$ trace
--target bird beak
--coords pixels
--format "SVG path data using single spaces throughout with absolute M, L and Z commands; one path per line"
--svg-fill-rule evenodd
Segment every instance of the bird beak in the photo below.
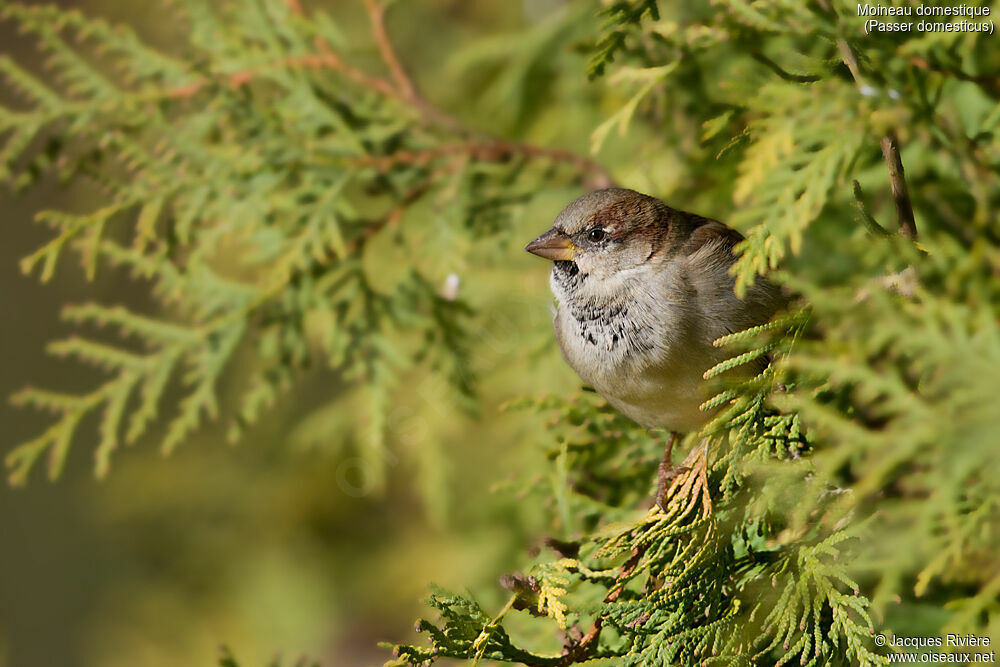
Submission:
M 555 261 L 572 261 L 575 247 L 570 238 L 560 231 L 554 228 L 539 236 L 526 246 L 524 250 L 541 257 Z

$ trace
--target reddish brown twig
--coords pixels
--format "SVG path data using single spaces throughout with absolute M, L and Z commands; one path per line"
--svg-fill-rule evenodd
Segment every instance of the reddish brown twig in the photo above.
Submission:
M 585 178 L 585 183 L 589 188 L 596 189 L 607 188 L 614 185 L 614 181 L 609 172 L 599 163 L 566 150 L 542 147 L 533 145 L 514 142 L 495 141 L 492 146 L 497 149 L 509 151 L 511 153 L 518 153 L 531 157 L 547 159 L 568 164 L 578 169 Z
M 597 616 L 590 630 L 579 639 L 564 648 L 559 665 L 571 665 L 585 660 L 592 656 L 596 650 L 603 625 L 603 616 Z M 640 546 L 633 549 L 633 555 L 620 568 L 615 584 L 603 600 L 605 604 L 616 601 L 623 591 L 628 579 L 637 567 L 647 547 Z
M 422 121 L 452 133 L 467 141 L 424 151 L 399 151 L 391 155 L 360 158 L 353 162 L 358 166 L 375 168 L 384 171 L 401 164 L 425 164 L 445 156 L 465 156 L 472 160 L 488 162 L 502 162 L 518 155 L 566 164 L 579 171 L 583 183 L 592 188 L 610 187 L 614 182 L 609 173 L 598 162 L 565 150 L 507 141 L 479 134 L 463 126 L 458 120 L 429 103 L 422 97 L 400 62 L 385 25 L 385 7 L 376 0 L 364 0 L 370 19 L 375 42 L 392 81 L 368 73 L 349 64 L 322 37 L 315 40 L 316 53 L 293 56 L 255 69 L 236 72 L 222 78 L 223 83 L 234 90 L 246 86 L 270 70 L 279 68 L 321 70 L 326 69 L 339 73 L 358 85 L 380 95 L 400 101 L 417 112 Z M 197 94 L 211 83 L 213 79 L 203 79 L 176 88 L 166 93 L 169 98 L 188 98 Z M 304 15 L 300 0 L 286 0 L 290 11 L 297 16 Z M 446 172 L 458 167 L 445 168 Z
M 424 166 L 440 158 L 461 155 L 480 162 L 503 162 L 518 155 L 568 164 L 589 177 L 588 184 L 595 188 L 608 187 L 613 183 L 612 178 L 601 165 L 594 161 L 561 149 L 540 147 L 528 144 L 491 139 L 481 142 L 469 142 L 446 145 L 421 151 L 411 151 L 403 150 L 382 156 L 366 156 L 350 160 L 351 164 L 358 167 L 371 167 L 383 172 L 400 165 L 411 165 Z
M 421 101 L 412 80 L 399 61 L 385 26 L 385 14 L 386 8 L 376 0 L 364 0 L 371 21 L 374 38 L 382 58 L 398 88 L 401 97 L 415 102 Z
M 353 254 L 363 248 L 366 243 L 383 229 L 396 227 L 409 206 L 424 196 L 431 189 L 431 182 L 429 181 L 414 188 L 405 194 L 393 209 L 383 217 L 367 225 L 358 236 L 346 245 L 345 249 L 348 254 Z
M 356 83 L 389 97 L 398 97 L 397 92 L 391 83 L 381 78 L 370 75 L 363 71 L 353 67 L 340 58 L 324 40 L 317 38 L 315 44 L 321 55 L 322 61 L 329 68 L 340 72 Z
M 464 153 L 474 160 L 500 162 L 518 154 L 528 157 L 546 159 L 571 165 L 580 171 L 588 187 L 597 189 L 611 187 L 615 182 L 605 168 L 595 161 L 561 149 L 548 148 L 482 136 L 480 141 L 442 148 L 442 154 Z M 401 64 L 385 25 L 385 7 L 376 0 L 365 0 L 376 43 L 382 58 L 396 85 L 396 96 L 419 110 L 428 121 L 465 137 L 474 137 L 474 133 L 465 128 L 458 120 L 429 103 L 419 93 L 411 78 Z M 401 151 L 388 159 L 406 161 L 409 155 Z
M 364 0 L 372 28 L 373 36 L 381 57 L 395 85 L 391 95 L 416 108 L 426 121 L 458 134 L 471 137 L 474 133 L 464 126 L 456 119 L 427 101 L 419 92 L 414 83 L 412 78 L 401 64 L 385 24 L 386 7 L 377 0 Z
M 234 89 L 239 88 L 248 84 L 269 70 L 282 69 L 310 69 L 314 70 L 327 69 L 338 71 L 360 85 L 387 96 L 396 96 L 395 90 L 389 82 L 352 67 L 345 62 L 335 52 L 327 50 L 319 54 L 310 54 L 288 57 L 253 70 L 243 70 L 224 77 L 224 83 Z M 171 98 L 185 98 L 193 96 L 205 88 L 213 80 L 206 78 L 175 88 L 166 94 Z

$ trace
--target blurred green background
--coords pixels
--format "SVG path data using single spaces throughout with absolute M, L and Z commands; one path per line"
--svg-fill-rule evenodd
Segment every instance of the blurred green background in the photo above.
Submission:
M 581 189 L 542 174 L 530 203 L 519 205 L 501 233 L 478 238 L 442 213 L 442 199 L 461 198 L 448 185 L 407 210 L 397 231 L 382 231 L 363 247 L 364 272 L 376 291 L 391 293 L 411 268 L 443 290 L 455 287 L 472 309 L 470 355 L 479 395 L 473 405 L 424 364 L 404 363 L 382 425 L 373 419 L 368 396 L 325 369 L 308 370 L 235 447 L 226 444 L 226 421 L 201 429 L 166 459 L 156 450 L 157 434 L 115 455 L 107 480 L 92 476 L 96 419 L 80 428 L 61 479 L 50 484 L 38 465 L 25 489 L 0 488 L 0 667 L 214 665 L 221 644 L 230 645 L 243 667 L 265 664 L 278 653 L 290 663 L 303 654 L 326 665 L 378 665 L 388 657 L 377 641 L 413 642 L 427 582 L 470 592 L 491 613 L 505 600 L 496 576 L 524 565 L 525 553 L 553 531 L 572 535 L 571 521 L 552 504 L 559 493 L 518 495 L 518 489 L 568 486 L 545 462 L 555 444 L 540 415 L 502 409 L 511 399 L 578 390 L 579 380 L 560 358 L 551 333 L 547 265 L 521 251 Z M 775 163 L 736 154 L 723 131 L 743 98 L 776 107 L 758 115 L 792 151 L 791 114 L 771 71 L 750 57 L 727 58 L 750 45 L 735 38 L 710 58 L 689 60 L 668 82 L 648 88 L 640 122 L 619 136 L 643 94 L 633 98 L 634 88 L 672 66 L 621 68 L 589 84 L 585 46 L 599 30 L 598 0 L 398 0 L 389 11 L 388 31 L 423 95 L 466 127 L 504 139 L 587 154 L 595 127 L 611 128 L 598 159 L 619 183 L 663 198 L 675 207 L 730 221 L 755 219 L 733 187 L 778 186 L 763 176 Z M 93 283 L 68 254 L 48 286 L 20 273 L 17 262 L 52 236 L 31 218 L 42 208 L 90 212 L 105 200 L 81 178 L 65 189 L 48 177 L 21 196 L 0 190 L 5 236 L 0 246 L 1 396 L 30 385 L 82 393 L 99 382 L 100 371 L 45 354 L 46 342 L 80 331 L 59 319 L 64 304 L 86 301 L 150 310 L 147 284 L 103 264 Z M 958 229 L 967 236 L 966 218 L 988 230 L 991 171 L 963 172 L 972 192 L 948 173 L 993 163 L 985 138 L 982 160 L 969 158 L 995 102 L 962 77 L 942 83 L 941 120 L 909 116 L 914 99 L 884 107 L 858 95 L 844 66 L 825 83 L 794 88 L 797 101 L 839 94 L 869 141 L 881 123 L 899 127 L 915 206 L 930 230 Z M 798 240 L 794 223 L 781 233 L 803 251 L 785 267 L 808 266 L 810 279 L 840 285 L 859 264 L 830 249 L 862 235 L 845 181 L 835 197 L 811 193 L 825 210 Z M 185 57 L 185 26 L 161 4 L 61 0 L 60 5 L 129 24 L 151 44 Z M 361 0 L 300 0 L 308 12 L 326 9 L 347 38 L 344 57 L 364 71 L 385 75 Z M 713 42 L 714 4 L 659 3 L 665 14 L 656 34 L 685 41 L 678 53 Z M 847 169 L 866 188 L 877 219 L 892 220 L 894 213 L 877 144 L 867 141 Z M 40 433 L 51 418 L 1 403 L 4 451 Z M 33 43 L 0 21 L 0 53 L 46 78 Z M 241 352 L 218 388 L 224 402 L 234 402 L 254 356 Z M 891 81 L 918 58 L 903 61 L 888 38 L 870 46 L 894 65 L 883 72 Z M 939 628 L 935 598 L 917 612 L 901 607 L 914 627 Z M 794 62 L 812 52 L 793 31 L 773 41 Z M 24 103 L 0 85 L 0 106 L 24 109 Z M 919 54 L 933 51 L 934 35 L 907 43 Z M 923 554 L 917 548 L 901 572 L 915 576 Z M 811 132 L 829 131 L 836 123 L 824 121 L 802 133 L 804 147 Z M 785 147 L 771 141 L 772 159 L 783 159 Z M 987 42 L 969 42 L 971 61 Z M 557 637 L 547 634 L 548 650 L 558 650 Z M 511 618 L 512 634 L 529 632 Z M 966 595 L 961 580 L 948 595 Z M 371 434 L 385 433 L 385 449 Z
M 526 547 L 544 536 L 545 508 L 525 507 L 503 489 L 505 481 L 526 473 L 543 455 L 539 416 L 500 410 L 511 397 L 574 389 L 578 380 L 562 363 L 551 339 L 546 266 L 512 246 L 489 242 L 435 268 L 433 275 L 459 275 L 461 294 L 476 308 L 474 361 L 481 397 L 476 415 L 461 411 L 451 390 L 418 371 L 404 379 L 388 417 L 387 484 L 378 489 L 350 441 L 356 410 L 331 372 L 315 371 L 235 447 L 225 444 L 225 424 L 204 429 L 167 459 L 141 443 L 116 457 L 110 476 L 100 483 L 92 477 L 92 439 L 75 443 L 63 478 L 50 484 L 38 470 L 25 489 L 0 489 L 0 666 L 98 666 L 211 665 L 224 642 L 245 665 L 261 665 L 278 653 L 291 660 L 302 653 L 330 665 L 379 665 L 389 656 L 375 642 L 409 640 L 429 580 L 456 590 L 469 586 L 497 598 L 480 600 L 489 607 L 501 600 L 495 574 L 514 568 Z M 559 52 L 579 62 L 562 83 L 538 64 L 531 39 L 551 37 L 552 16 L 568 9 L 556 0 L 472 3 L 461 0 L 424 0 L 395 6 L 389 24 L 405 60 L 430 98 L 474 125 L 582 152 L 603 105 L 583 75 L 585 58 L 568 48 L 573 35 L 555 35 L 566 44 Z M 100 200 L 81 184 L 66 189 L 48 180 L 22 196 L 0 193 L 5 239 L 0 245 L 0 286 L 4 315 L 0 331 L 0 394 L 5 396 L 28 384 L 82 391 L 96 381 L 95 370 L 45 355 L 45 342 L 71 332 L 58 313 L 66 302 L 138 303 L 147 298 L 141 285 L 110 269 L 89 284 L 73 261 L 64 264 L 47 287 L 19 273 L 18 260 L 49 239 L 48 229 L 30 222 L 35 211 L 50 207 L 80 210 Z M 154 44 L 171 45 L 178 36 L 161 5 L 87 0 L 60 4 L 131 24 Z M 576 190 L 547 191 L 520 213 L 512 239 L 528 240 L 544 229 Z M 35 435 L 48 422 L 46 415 L 14 408 L 1 403 L 4 450 Z M 8 24 L 0 24 L 0 51 L 31 67 L 38 58 L 33 46 Z M 325 1 L 347 34 L 368 30 L 360 3 Z M 389 258 L 402 250 L 386 239 L 371 254 Z M 503 77 L 508 67 L 534 68 L 527 79 Z M 377 67 L 375 52 L 358 54 Z M 627 155 L 627 143 L 610 150 Z M 506 36 L 527 35 L 523 44 Z
M 322 368 L 308 372 L 235 447 L 226 444 L 227 423 L 212 424 L 187 440 L 168 458 L 161 457 L 154 436 L 115 455 L 107 480 L 93 479 L 94 419 L 83 425 L 61 479 L 49 484 L 39 465 L 25 489 L 0 488 L 0 667 L 77 666 L 145 667 L 214 664 L 221 643 L 230 646 L 243 667 L 265 664 L 278 653 L 291 662 L 301 654 L 337 666 L 382 664 L 389 656 L 377 641 L 411 642 L 429 582 L 471 594 L 492 613 L 507 599 L 496 577 L 524 565 L 525 552 L 561 525 L 553 503 L 515 493 L 553 468 L 543 463 L 554 444 L 541 415 L 502 409 L 510 399 L 578 390 L 580 381 L 559 357 L 551 332 L 547 264 L 521 251 L 582 189 L 540 180 L 538 193 L 511 218 L 512 229 L 478 241 L 439 214 L 438 202 L 422 202 L 408 211 L 398 233 L 379 234 L 365 249 L 366 274 L 387 293 L 411 266 L 442 287 L 457 275 L 461 298 L 473 308 L 471 361 L 479 394 L 473 410 L 443 379 L 415 363 L 401 377 L 385 419 L 386 452 L 373 452 L 365 397 Z M 389 10 L 388 27 L 403 62 L 426 98 L 469 127 L 500 137 L 587 155 L 593 130 L 625 106 L 633 93 L 625 76 L 587 82 L 585 44 L 596 32 L 598 0 L 520 0 L 516 1 L 400 0 Z M 5 235 L 0 247 L 0 292 L 5 316 L 0 329 L 0 396 L 30 385 L 80 392 L 96 385 L 100 371 L 45 354 L 45 343 L 78 330 L 58 318 L 62 305 L 82 301 L 143 306 L 150 300 L 144 285 L 118 269 L 103 267 L 91 284 L 69 254 L 50 285 L 20 274 L 17 261 L 50 239 L 50 232 L 30 219 L 43 207 L 83 212 L 101 205 L 101 194 L 78 179 L 68 190 L 48 179 L 17 198 L 0 190 Z M 649 123 L 636 123 L 623 138 L 613 129 L 598 158 L 619 182 L 700 214 L 729 220 L 739 157 L 701 140 L 700 110 L 711 71 L 653 90 Z M 130 25 L 151 44 L 183 55 L 185 27 L 161 4 L 63 0 L 60 4 Z M 361 0 L 301 0 L 307 11 L 326 9 L 353 46 L 347 57 L 366 72 L 384 73 Z M 51 418 L 2 403 L 3 451 L 38 434 Z M 0 21 L 0 53 L 45 76 L 33 43 Z M 814 225 L 799 260 L 842 271 L 824 239 L 842 233 L 833 226 Z M 237 360 L 218 389 L 231 399 L 247 374 Z M 669 5 L 671 20 L 712 12 L 710 6 Z M 748 75 L 730 95 L 750 94 L 760 81 Z M 875 212 L 889 220 L 890 200 L 885 196 Z M 16 106 L 17 100 L 0 86 L 0 103 Z

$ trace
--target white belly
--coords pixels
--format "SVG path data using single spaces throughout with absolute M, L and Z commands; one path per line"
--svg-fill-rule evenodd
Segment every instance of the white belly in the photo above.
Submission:
M 646 373 L 639 376 L 622 376 L 594 387 L 616 409 L 639 424 L 649 427 L 660 427 L 682 432 L 694 430 L 700 427 L 709 415 L 698 408 L 704 400 L 703 389 L 704 382 L 699 374 L 677 372 L 658 374 Z
M 580 323 L 561 307 L 555 318 L 557 336 L 564 358 L 585 382 L 589 384 L 616 409 L 639 424 L 649 427 L 661 427 L 676 431 L 689 431 L 699 428 L 711 414 L 699 410 L 700 404 L 706 399 L 703 373 L 716 362 L 717 349 L 700 349 L 678 326 L 672 329 L 664 328 L 662 322 L 647 322 L 630 332 L 617 326 L 595 328 L 593 323 Z

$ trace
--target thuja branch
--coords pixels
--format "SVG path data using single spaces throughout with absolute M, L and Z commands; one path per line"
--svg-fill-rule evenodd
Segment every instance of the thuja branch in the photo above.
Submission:
M 65 251 L 79 251 L 89 278 L 103 265 L 121 264 L 152 286 L 152 294 L 169 307 L 156 317 L 98 305 L 72 312 L 80 322 L 112 326 L 118 334 L 140 340 L 145 352 L 123 351 L 103 340 L 74 339 L 53 345 L 53 352 L 97 365 L 111 375 L 93 391 L 79 396 L 29 388 L 16 401 L 55 413 L 57 422 L 40 436 L 15 448 L 6 459 L 14 482 L 24 482 L 36 461 L 48 455 L 50 476 L 59 474 L 72 440 L 91 414 L 101 415 L 95 470 L 104 475 L 112 452 L 147 433 L 169 388 L 181 385 L 175 416 L 168 424 L 162 446 L 168 452 L 205 422 L 233 412 L 218 399 L 218 386 L 238 352 L 247 353 L 254 374 L 238 401 L 229 435 L 236 438 L 317 356 L 348 378 L 365 381 L 369 392 L 386 392 L 393 381 L 392 361 L 405 357 L 393 335 L 455 342 L 433 358 L 433 367 L 469 391 L 461 318 L 469 310 L 459 302 L 443 301 L 412 261 L 412 278 L 388 294 L 372 287 L 362 255 L 373 237 L 403 224 L 426 225 L 415 206 L 436 191 L 437 216 L 455 221 L 455 232 L 481 237 L 504 229 L 497 223 L 548 180 L 609 186 L 611 178 L 599 163 L 564 150 L 516 142 L 473 131 L 425 100 L 402 64 L 385 23 L 385 6 L 365 0 L 374 41 L 388 74 L 373 74 L 351 63 L 328 20 L 308 18 L 298 0 L 262 3 L 247 0 L 220 9 L 193 0 L 181 3 L 189 23 L 190 55 L 183 59 L 154 50 L 128 30 L 49 6 L 3 4 L 3 14 L 37 38 L 53 73 L 43 82 L 11 60 L 0 60 L 0 73 L 31 108 L 27 111 L 0 110 L 0 175 L 22 187 L 55 166 L 65 178 L 93 178 L 109 201 L 89 214 L 47 211 L 38 216 L 56 229 L 54 238 L 22 263 L 26 272 L 40 270 L 43 282 L 51 278 Z M 90 65 L 91 50 L 111 62 L 110 75 Z M 45 145 L 46 131 L 59 139 Z
M 385 24 L 385 18 L 386 8 L 376 0 L 364 0 L 371 21 L 374 38 L 384 62 L 390 72 L 401 97 L 426 107 L 426 104 L 418 94 L 413 82 L 401 64 L 388 34 Z
M 478 142 L 466 142 L 444 145 L 421 151 L 396 151 L 390 154 L 378 156 L 371 155 L 345 161 L 346 163 L 359 167 L 372 167 L 382 172 L 401 165 L 424 166 L 444 158 L 450 158 L 452 166 L 445 169 L 447 171 L 456 169 L 455 158 L 467 158 L 475 161 L 488 162 L 503 162 L 518 156 L 552 161 L 569 165 L 585 176 L 585 182 L 595 188 L 610 187 L 614 182 L 611 177 L 599 163 L 566 150 L 550 148 L 522 143 L 488 138 Z
M 493 137 L 478 135 L 479 141 L 466 143 L 444 148 L 445 153 L 464 152 L 471 160 L 502 161 L 519 154 L 529 158 L 544 159 L 567 164 L 578 170 L 589 186 L 596 188 L 612 186 L 613 180 L 603 166 L 591 159 L 576 155 L 568 151 L 503 140 Z M 477 133 L 465 128 L 453 117 L 431 104 L 421 95 L 400 61 L 385 24 L 386 7 L 375 0 L 364 0 L 369 16 L 375 41 L 382 59 L 394 82 L 394 95 L 403 101 L 414 105 L 427 120 L 464 136 L 476 137 Z M 421 160 L 421 155 L 397 155 L 398 159 L 404 161 L 412 157 Z
M 506 140 L 478 132 L 464 126 L 455 118 L 429 102 L 420 94 L 411 77 L 402 65 L 385 24 L 386 8 L 375 0 L 364 0 L 372 28 L 373 38 L 383 61 L 391 76 L 391 81 L 370 74 L 351 65 L 335 52 L 325 39 L 315 39 L 317 52 L 285 59 L 272 65 L 268 69 L 280 68 L 321 70 L 328 69 L 342 74 L 357 84 L 382 96 L 395 99 L 416 110 L 423 121 L 467 140 L 460 143 L 419 152 L 402 150 L 383 156 L 367 156 L 353 162 L 359 166 L 374 166 L 378 168 L 404 164 L 423 165 L 435 158 L 450 155 L 463 155 L 472 160 L 487 162 L 502 162 L 517 156 L 565 164 L 579 172 L 581 182 L 594 189 L 613 186 L 615 181 L 600 162 L 565 150 Z M 227 76 L 226 82 L 233 90 L 248 85 L 264 70 L 246 70 Z M 198 81 L 170 91 L 169 96 L 178 98 L 189 97 L 201 91 L 208 81 Z M 295 15 L 303 17 L 305 12 L 297 0 L 288 3 Z

